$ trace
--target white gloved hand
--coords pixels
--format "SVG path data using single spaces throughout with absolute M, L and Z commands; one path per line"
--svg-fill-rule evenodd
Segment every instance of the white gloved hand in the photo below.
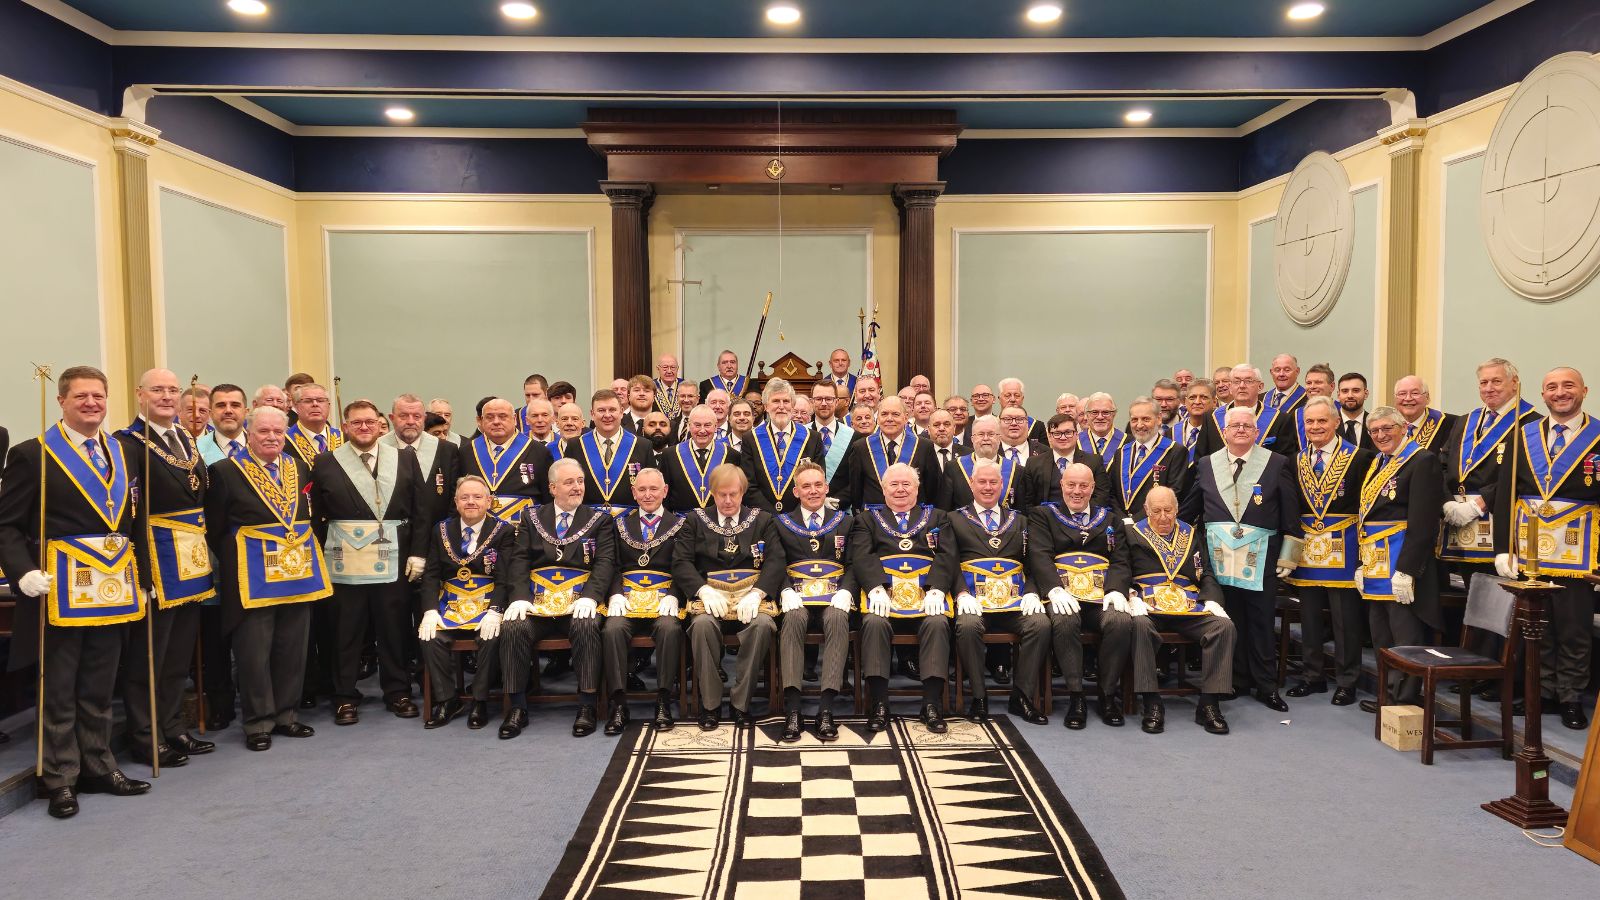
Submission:
M 574 603 L 571 612 L 573 619 L 590 619 L 596 617 L 598 604 L 595 600 L 588 598 L 581 598 Z
M 52 577 L 48 572 L 36 569 L 23 575 L 16 583 L 18 589 L 27 596 L 36 598 L 47 595 Z
M 1279 579 L 1285 578 L 1292 574 L 1296 567 L 1292 562 L 1279 560 L 1276 565 L 1276 574 Z
M 504 616 L 504 621 L 519 621 L 524 619 L 533 612 L 533 605 L 528 600 L 516 600 L 509 605 Z
M 803 604 L 803 597 L 791 588 L 785 588 L 780 592 L 781 602 L 781 611 L 785 613 L 797 610 L 801 608 Z
M 1128 599 L 1128 610 L 1129 615 L 1135 617 L 1148 616 L 1151 611 L 1147 603 L 1140 596 L 1135 596 Z
M 422 577 L 425 567 L 425 561 L 423 557 L 407 557 L 405 568 L 405 576 L 407 580 L 413 582 L 417 581 Z
M 1225 619 L 1230 618 L 1221 604 L 1214 601 L 1207 601 L 1204 605 L 1204 611 L 1212 615 Z
M 1458 527 L 1476 521 L 1479 517 L 1479 510 L 1476 504 L 1470 501 L 1456 500 L 1449 500 L 1443 504 L 1443 516 L 1447 523 L 1454 527 Z
M 1402 572 L 1396 572 L 1392 577 L 1391 582 L 1394 592 L 1396 601 L 1403 605 L 1409 605 L 1415 601 L 1415 586 L 1414 577 Z
M 1353 579 L 1355 589 L 1359 592 L 1364 591 L 1364 577 L 1362 568 L 1358 567 L 1354 570 Z
M 1045 610 L 1043 603 L 1037 594 L 1031 592 L 1023 595 L 1020 599 L 1020 610 L 1023 615 L 1028 615 L 1043 614 Z
M 948 600 L 944 592 L 936 589 L 926 591 L 923 606 L 924 614 L 930 616 L 944 616 L 948 610 Z
M 1494 559 L 1494 568 L 1497 575 L 1503 578 L 1511 579 L 1516 578 L 1516 568 L 1509 553 L 1502 553 L 1496 555 Z
M 422 618 L 418 631 L 418 638 L 422 641 L 431 641 L 436 637 L 438 630 L 443 627 L 443 619 L 436 610 L 427 610 Z
M 830 605 L 834 608 L 846 613 L 851 611 L 852 596 L 850 592 L 845 590 L 840 590 L 835 592 L 830 601 Z
M 1103 598 L 1104 609 L 1125 613 L 1129 613 L 1130 609 L 1129 600 L 1122 593 L 1113 591 L 1105 594 Z
M 876 586 L 868 592 L 868 610 L 871 614 L 886 618 L 891 614 L 891 599 L 884 586 Z
M 479 638 L 484 641 L 494 640 L 500 632 L 502 617 L 500 613 L 490 610 L 485 613 L 479 622 L 478 633 Z
M 962 592 L 957 595 L 957 611 L 959 615 L 982 615 L 982 609 L 977 599 L 969 593 Z
M 1050 590 L 1047 595 L 1051 605 L 1051 612 L 1056 615 L 1077 615 L 1080 611 L 1080 602 L 1074 598 L 1062 587 L 1055 587 Z
M 743 596 L 739 601 L 737 607 L 737 618 L 743 624 L 750 624 L 759 612 L 761 597 L 759 593 L 752 591 Z
M 614 594 L 609 597 L 607 610 L 610 617 L 626 617 L 628 610 L 628 606 L 626 598 L 620 594 Z
M 677 598 L 668 594 L 660 600 L 658 604 L 657 615 L 660 617 L 677 617 L 679 610 L 679 603 Z
M 697 592 L 697 596 L 705 606 L 706 612 L 716 618 L 721 619 L 725 617 L 728 610 L 728 600 L 725 595 L 705 584 Z

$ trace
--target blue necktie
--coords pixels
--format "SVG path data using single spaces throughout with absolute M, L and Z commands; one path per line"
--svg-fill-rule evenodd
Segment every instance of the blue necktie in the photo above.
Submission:
M 93 439 L 87 439 L 84 443 L 86 454 L 102 479 L 109 477 L 110 469 L 99 449 L 98 442 Z
M 1558 458 L 1565 449 L 1567 442 L 1565 435 L 1568 427 L 1564 424 L 1557 424 L 1553 426 L 1556 437 L 1552 442 L 1550 448 L 1549 456 L 1552 461 Z
M 473 543 L 473 528 L 470 526 L 463 526 L 462 533 L 461 553 L 468 556 L 471 552 Z
M 641 516 L 642 535 L 647 542 L 652 539 L 656 525 L 659 520 L 656 516 L 645 517 Z
M 1493 410 L 1488 410 L 1486 414 L 1481 421 L 1479 431 L 1479 435 L 1491 429 L 1497 417 L 1497 412 Z
M 1144 444 L 1139 444 L 1133 455 L 1133 468 L 1136 470 L 1143 462 L 1148 449 Z
M 281 485 L 279 477 L 279 468 L 277 462 L 268 462 L 265 467 L 268 474 L 274 482 Z
M 902 512 L 897 514 L 897 524 L 900 530 L 904 531 L 908 529 L 908 513 Z
M 1318 475 L 1323 474 L 1325 468 L 1324 453 L 1320 449 L 1316 451 L 1316 455 L 1313 467 L 1313 471 Z
M 816 512 L 810 513 L 810 529 L 814 531 L 820 528 L 820 514 Z M 905 529 L 905 521 L 904 514 L 900 515 L 900 528 Z
M 230 441 L 228 454 L 231 459 L 242 460 L 246 458 L 248 454 L 244 446 L 236 439 Z
M 319 453 L 327 451 L 327 442 L 324 436 L 319 434 L 315 436 L 315 440 L 317 447 Z
M 777 434 L 776 446 L 778 455 L 781 461 L 786 449 L 787 435 L 781 432 Z
M 563 511 L 559 516 L 556 531 L 557 538 L 563 538 L 566 534 L 569 526 L 570 514 Z
M 822 442 L 825 452 L 830 451 L 833 438 L 833 433 L 831 428 L 824 428 L 820 430 Z
M 1061 473 L 1064 473 L 1069 463 L 1066 458 L 1062 457 L 1057 459 L 1058 469 Z
M 983 515 L 986 529 L 992 533 L 997 529 L 998 523 L 995 514 L 993 510 L 986 510 Z

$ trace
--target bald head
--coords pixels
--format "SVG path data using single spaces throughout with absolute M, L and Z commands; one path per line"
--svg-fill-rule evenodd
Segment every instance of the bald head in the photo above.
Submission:
M 141 415 L 147 420 L 163 428 L 171 428 L 179 410 L 181 392 L 175 373 L 167 369 L 152 368 L 141 375 L 137 391 L 137 400 Z

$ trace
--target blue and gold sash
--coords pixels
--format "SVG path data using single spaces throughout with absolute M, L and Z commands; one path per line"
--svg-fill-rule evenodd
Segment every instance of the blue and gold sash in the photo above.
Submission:
M 487 437 L 480 434 L 472 440 L 472 450 L 480 472 L 489 486 L 491 493 L 491 514 L 498 520 L 514 526 L 533 505 L 532 498 L 520 495 L 500 494 L 500 486 L 516 468 L 516 462 L 532 440 L 527 434 L 517 433 L 510 441 L 498 460 L 493 459 Z
M 1095 438 L 1089 429 L 1085 429 L 1079 432 L 1078 439 L 1079 448 L 1085 452 L 1098 455 L 1107 467 L 1111 466 L 1126 440 L 1126 436 L 1121 430 L 1114 428 L 1105 438 Z
M 274 481 L 254 455 L 231 460 L 239 469 L 254 492 L 273 513 L 278 523 L 237 528 L 234 532 L 241 605 L 248 610 L 274 605 L 319 600 L 332 594 L 321 545 L 315 540 L 309 522 L 297 521 L 301 500 L 298 467 L 280 457 L 280 480 Z
M 711 375 L 710 381 L 714 389 L 721 389 L 728 393 L 731 399 L 739 399 L 746 392 L 747 380 L 743 374 L 730 381 L 719 375 Z
M 287 437 L 299 452 L 301 458 L 309 468 L 313 466 L 315 457 L 319 454 L 315 442 L 314 437 L 310 435 L 298 423 L 288 428 Z M 337 449 L 344 443 L 341 431 L 330 424 L 326 424 L 326 432 L 327 451 L 330 452 Z
M 1274 408 L 1280 409 L 1293 409 L 1296 403 L 1306 395 L 1306 391 L 1303 386 L 1298 384 L 1286 395 L 1281 403 L 1271 404 Z M 1263 406 L 1268 405 L 1267 401 L 1272 395 L 1278 392 L 1275 390 L 1267 395 L 1267 399 L 1263 399 Z
M 1014 459 L 1004 457 L 992 461 L 1000 466 L 1002 480 L 1001 505 L 1007 507 L 1011 506 L 1013 499 L 1013 484 L 1018 468 Z M 978 460 L 975 453 L 957 457 L 959 469 L 970 484 L 970 480 Z
M 1567 477 L 1578 467 L 1600 439 L 1600 420 L 1584 415 L 1584 425 L 1573 432 L 1560 455 L 1552 461 L 1549 456 L 1548 428 L 1551 422 L 1546 418 L 1524 425 L 1523 432 L 1529 463 L 1542 499 L 1546 501 L 1552 499 Z
M 555 566 L 537 567 L 530 572 L 532 595 L 533 615 L 543 617 L 557 617 L 570 615 L 573 607 L 587 583 L 591 574 L 589 570 L 570 566 Z
M 891 600 L 889 618 L 918 618 L 925 615 L 923 604 L 929 585 L 932 563 L 931 557 L 915 554 L 888 554 L 880 557 L 883 570 L 888 579 L 887 591 Z M 861 610 L 864 614 L 869 611 L 867 591 L 861 591 Z M 951 615 L 950 605 L 946 599 L 946 616 Z
M 109 475 L 103 478 L 80 446 L 75 446 L 67 436 L 64 424 L 58 423 L 56 427 L 48 429 L 42 435 L 42 443 L 45 453 L 56 462 L 107 527 L 107 532 L 115 532 L 129 500 L 129 481 L 126 463 L 121 443 L 114 439 L 102 441 L 95 439 L 106 452 L 106 461 L 110 469 Z
M 698 504 L 703 507 L 710 501 L 711 491 L 709 484 L 709 472 L 725 461 L 727 454 L 727 444 L 717 439 L 712 442 L 706 468 L 701 469 L 693 452 L 692 441 L 686 440 L 679 443 L 675 454 L 681 470 Z
M 581 451 L 606 505 L 611 505 L 612 496 L 623 482 L 623 476 L 629 472 L 630 458 L 637 439 L 635 434 L 624 429 L 618 432 L 616 447 L 609 465 L 604 465 L 597 431 L 584 432 L 580 439 Z
M 1359 503 L 1359 515 L 1364 522 L 1381 495 L 1387 492 L 1392 494 L 1393 490 L 1390 486 L 1395 480 L 1400 470 L 1405 464 L 1422 446 L 1414 442 L 1408 442 L 1383 465 L 1370 467 L 1362 487 Z
M 124 535 L 113 533 L 62 537 L 47 541 L 45 569 L 51 576 L 47 600 L 48 622 L 59 627 L 110 625 L 140 619 L 145 613 L 144 597 L 137 587 L 137 568 L 131 541 Z
M 1271 432 L 1280 414 L 1280 410 L 1262 402 L 1259 410 L 1256 414 L 1256 422 L 1258 430 L 1256 441 L 1257 445 L 1266 447 L 1275 441 L 1275 437 Z M 1220 406 L 1211 413 L 1221 435 L 1226 433 L 1226 418 L 1228 411 L 1235 407 L 1229 406 Z
M 840 562 L 832 560 L 814 559 L 788 566 L 786 570 L 793 590 L 800 595 L 804 606 L 820 607 L 829 605 L 833 596 L 838 590 L 845 568 Z
M 902 433 L 896 457 L 893 461 L 888 459 L 881 430 L 875 431 L 867 436 L 868 454 L 872 464 L 875 478 L 881 483 L 887 468 L 894 464 L 910 464 L 915 452 L 918 439 L 912 431 L 908 429 Z
M 1415 433 L 1409 437 L 1422 447 L 1431 449 L 1432 443 L 1437 436 L 1445 414 L 1440 410 L 1429 407 Z M 1403 423 L 1409 427 L 1411 423 Z
M 1407 532 L 1407 523 L 1403 521 L 1362 521 L 1359 548 L 1362 580 L 1360 591 L 1364 599 L 1378 601 L 1395 601 L 1393 582 L 1394 567 L 1402 551 Z
M 792 481 L 797 467 L 803 457 L 804 449 L 810 432 L 803 424 L 793 423 L 793 434 L 780 459 L 770 423 L 754 429 L 753 438 L 757 448 L 758 461 L 774 499 L 776 509 L 782 512 L 782 503 Z
M 441 581 L 441 593 L 437 608 L 444 627 L 451 629 L 476 630 L 490 607 L 490 597 L 495 585 L 495 580 L 492 576 L 471 574 L 464 574 Z
M 1295 426 L 1298 442 L 1297 446 L 1301 448 L 1307 447 L 1309 442 L 1305 432 L 1304 416 L 1305 408 L 1301 408 L 1294 410 L 1295 422 Z
M 1003 558 L 980 558 L 961 563 L 960 567 L 965 590 L 978 600 L 984 614 L 1014 611 L 1021 609 L 1021 596 L 1024 585 L 1023 565 L 1020 561 Z
M 1179 572 L 1193 549 L 1194 528 L 1183 521 L 1177 521 L 1171 539 L 1163 537 L 1150 526 L 1148 519 L 1141 519 L 1133 525 L 1136 532 L 1143 537 L 1155 553 L 1163 571 L 1159 573 L 1148 573 L 1134 576 L 1133 583 L 1153 612 L 1164 614 L 1204 614 L 1203 603 L 1200 598 L 1197 583 Z
M 1172 427 L 1174 441 L 1185 447 L 1188 452 L 1190 462 L 1194 462 L 1194 456 L 1198 438 L 1201 428 L 1195 426 L 1190 423 L 1186 415 L 1176 421 Z
M 152 572 L 153 591 L 159 608 L 165 609 L 190 602 L 207 600 L 216 595 L 205 530 L 204 510 L 196 508 L 150 515 L 147 520 L 147 535 Z
M 1519 398 L 1514 411 L 1498 417 L 1494 423 L 1479 433 L 1486 410 L 1480 407 L 1467 414 L 1456 456 L 1456 481 L 1462 481 L 1489 457 L 1490 451 L 1494 451 L 1498 463 L 1505 453 L 1505 441 L 1518 421 L 1534 409 L 1531 403 Z
M 1134 498 L 1147 482 L 1152 478 L 1168 450 L 1173 446 L 1173 440 L 1161 436 L 1137 467 L 1131 466 L 1132 455 L 1140 445 L 1126 442 L 1119 452 L 1124 459 L 1119 460 L 1120 478 L 1119 485 L 1125 507 L 1131 507 Z
M 1105 592 L 1105 579 L 1109 566 L 1109 560 L 1101 555 L 1080 551 L 1055 555 L 1054 562 L 1063 588 L 1078 601 L 1103 603 Z

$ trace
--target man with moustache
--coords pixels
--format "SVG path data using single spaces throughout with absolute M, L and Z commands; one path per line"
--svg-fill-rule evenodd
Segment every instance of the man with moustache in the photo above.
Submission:
M 223 383 L 211 389 L 210 404 L 213 427 L 209 433 L 195 442 L 196 449 L 207 467 L 220 459 L 247 454 L 247 450 L 243 431 L 247 408 L 247 400 L 244 390 L 236 385 Z
M 1171 438 L 1163 435 L 1160 424 L 1158 406 L 1149 398 L 1139 397 L 1129 407 L 1129 430 L 1105 478 L 1110 484 L 1111 507 L 1119 520 L 1130 523 L 1142 508 L 1149 491 L 1156 486 L 1168 486 L 1182 499 L 1191 491 L 1192 477 L 1187 451 Z
M 623 411 L 619 421 L 623 429 L 636 434 L 641 430 L 646 415 L 656 407 L 655 382 L 647 376 L 639 375 L 628 380 L 627 392 L 623 395 L 627 408 Z
M 509 401 L 493 397 L 483 403 L 477 421 L 479 434 L 468 443 L 462 453 L 460 474 L 482 477 L 492 490 L 491 514 L 515 528 L 533 507 L 549 500 L 547 476 L 551 463 L 551 452 L 544 444 L 519 431 L 516 415 Z
M 723 350 L 718 357 L 716 363 L 717 374 L 700 382 L 699 387 L 700 395 L 709 399 L 713 390 L 721 390 L 730 398 L 738 398 L 743 396 L 747 389 L 747 379 L 738 371 L 738 356 L 732 350 Z
M 671 698 L 676 691 L 685 636 L 680 620 L 682 595 L 672 582 L 672 557 L 677 535 L 683 526 L 683 517 L 662 507 L 668 487 L 660 471 L 648 467 L 634 477 L 631 488 L 635 506 L 617 521 L 620 560 L 608 592 L 607 615 L 601 631 L 606 684 L 611 688 L 611 713 L 604 729 L 607 735 L 621 734 L 630 719 L 626 685 L 632 655 L 630 639 L 648 634 L 653 640 L 657 667 L 656 703 L 651 725 L 657 732 L 673 729 Z
M 969 440 L 971 414 L 967 399 L 959 394 L 954 394 L 946 398 L 942 408 L 951 416 L 953 431 L 952 443 L 962 446 L 968 445 Z
M 1150 398 L 1156 405 L 1159 415 L 1161 433 L 1167 437 L 1173 437 L 1172 430 L 1180 417 L 1181 411 L 1180 392 L 1176 384 L 1169 379 L 1160 379 L 1152 386 Z
M 613 392 L 601 390 L 592 395 L 590 412 L 593 428 L 579 436 L 576 449 L 570 447 L 567 456 L 578 462 L 585 478 L 584 503 L 599 508 L 616 518 L 632 507 L 632 479 L 641 469 L 653 467 L 655 459 L 649 440 L 641 440 L 637 434 L 621 427 L 622 410 L 620 402 Z
M 1027 478 L 1022 467 L 999 455 L 1000 442 L 1000 425 L 996 416 L 982 416 L 973 422 L 971 434 L 971 454 L 960 458 L 950 476 L 941 480 L 937 506 L 947 511 L 957 510 L 972 503 L 974 495 L 971 484 L 971 477 L 979 462 L 987 461 L 997 463 L 1001 472 L 1001 505 L 1009 508 L 1013 506 L 1017 496 Z
M 972 453 L 970 446 L 955 442 L 956 430 L 954 419 L 948 411 L 939 408 L 930 416 L 928 432 L 935 464 L 938 469 L 941 482 L 948 477 L 954 477 L 955 473 L 950 470 L 951 466 L 957 464 L 959 457 Z
M 772 377 L 763 389 L 764 405 L 768 412 L 767 420 L 754 428 L 738 447 L 750 486 L 746 504 L 774 514 L 793 509 L 799 503 L 793 483 L 799 463 L 805 460 L 820 462 L 823 458 L 822 441 L 813 430 L 791 420 L 795 393 L 788 381 Z
M 672 442 L 670 434 L 670 424 L 666 415 L 658 410 L 653 410 L 644 418 L 641 437 L 647 444 L 652 457 L 652 467 L 660 469 L 670 460 L 670 449 Z
M 725 463 L 742 466 L 742 456 L 717 438 L 717 418 L 708 406 L 693 407 L 686 415 L 689 425 L 688 438 L 674 447 L 663 471 L 667 486 L 666 506 L 676 514 L 706 508 L 712 503 L 709 475 L 717 467 Z
M 419 526 L 427 528 L 448 517 L 453 511 L 452 497 L 460 470 L 460 446 L 426 433 L 423 429 L 425 415 L 421 398 L 414 394 L 406 393 L 396 397 L 391 405 L 390 421 L 392 426 L 390 432 L 379 439 L 380 443 L 398 450 L 409 449 L 415 453 L 422 479 L 426 502 L 418 520 Z M 548 407 L 547 401 L 537 400 L 530 404 L 530 408 L 540 404 Z
M 895 397 L 885 399 L 879 403 L 877 413 L 877 430 L 854 444 L 848 452 L 845 463 L 848 472 L 845 490 L 839 501 L 857 512 L 883 503 L 881 479 L 888 467 L 896 463 L 911 465 L 919 474 L 919 503 L 932 503 L 938 497 L 940 478 L 930 442 L 908 432 L 906 408 L 902 401 Z
M 828 485 L 821 465 L 806 459 L 798 464 L 792 483 L 799 504 L 777 515 L 775 534 L 782 545 L 786 564 L 787 584 L 780 592 L 782 614 L 779 632 L 779 654 L 785 723 L 779 739 L 787 744 L 799 741 L 805 728 L 801 699 L 807 634 L 820 631 L 823 639 L 818 652 L 821 664 L 819 705 L 815 721 L 818 740 L 829 743 L 839 737 L 834 718 L 834 701 L 842 688 L 848 651 L 852 601 L 858 585 L 849 564 L 848 540 L 853 520 L 848 513 L 827 507 Z
M 1194 462 L 1198 437 L 1204 430 L 1206 422 L 1216 404 L 1211 380 L 1207 379 L 1196 379 L 1189 384 L 1184 393 L 1184 414 L 1173 425 L 1171 437 L 1187 451 L 1190 464 Z

